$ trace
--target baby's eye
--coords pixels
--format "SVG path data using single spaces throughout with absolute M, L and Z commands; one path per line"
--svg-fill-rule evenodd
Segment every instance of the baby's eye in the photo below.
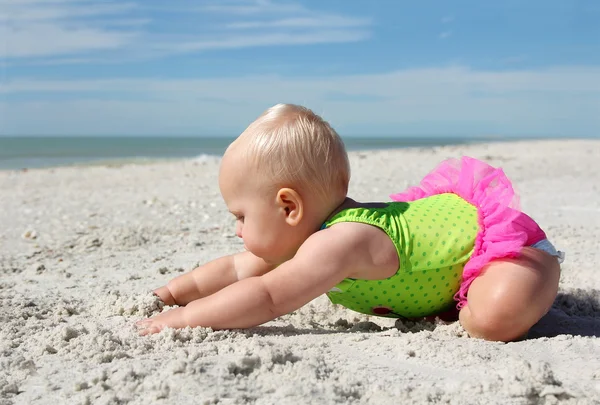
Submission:
M 245 218 L 245 217 L 241 215 L 237 215 L 236 218 L 239 221 L 243 223 Z

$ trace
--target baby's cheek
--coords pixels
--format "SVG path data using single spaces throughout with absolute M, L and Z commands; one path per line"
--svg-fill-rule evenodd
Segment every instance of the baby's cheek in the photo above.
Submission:
M 244 230 L 240 229 L 239 232 L 242 236 L 243 244 L 244 242 L 245 247 L 253 253 L 255 253 L 256 248 L 257 248 L 256 244 L 256 240 L 253 236 L 253 234 L 250 227 L 244 227 Z
M 248 229 L 244 229 L 244 242 L 248 250 L 249 250 L 254 254 L 259 257 L 264 257 L 269 255 L 272 247 L 272 243 L 269 239 L 269 235 L 265 233 L 256 232 L 252 232 Z

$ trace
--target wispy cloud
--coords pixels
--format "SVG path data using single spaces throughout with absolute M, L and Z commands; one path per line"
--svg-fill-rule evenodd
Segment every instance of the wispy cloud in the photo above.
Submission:
M 447 39 L 453 35 L 453 30 L 451 29 L 450 28 L 455 19 L 456 18 L 452 15 L 447 15 L 441 18 L 441 23 L 445 26 L 443 30 L 438 34 L 438 38 L 443 40 Z
M 217 12 L 219 13 L 249 15 L 256 14 L 278 14 L 304 12 L 308 11 L 305 7 L 297 3 L 285 2 L 269 0 L 239 0 L 228 3 L 224 1 L 213 1 L 212 4 L 208 4 L 195 8 L 199 11 Z
M 492 132 L 508 134 L 548 134 L 591 135 L 588 130 L 600 127 L 600 116 L 594 112 L 600 110 L 600 67 L 568 67 L 547 69 L 500 71 L 471 69 L 464 67 L 447 67 L 434 69 L 410 69 L 381 74 L 302 78 L 288 78 L 276 76 L 174 80 L 132 79 L 54 81 L 12 80 L 0 85 L 0 93 L 5 101 L 0 107 L 6 118 L 0 128 L 0 133 L 56 133 L 73 134 L 94 132 L 98 134 L 140 133 L 157 134 L 163 133 L 209 134 L 218 129 L 231 135 L 240 130 L 265 108 L 279 102 L 297 102 L 321 112 L 345 134 L 355 133 L 362 128 L 370 128 L 370 132 L 403 134 L 446 133 L 455 128 L 465 134 Z
M 506 57 L 500 60 L 501 63 L 508 64 L 515 64 L 524 62 L 528 60 L 528 56 L 526 55 L 514 55 L 516 56 L 512 56 Z
M 352 18 L 337 16 L 321 16 L 319 17 L 289 18 L 266 21 L 259 21 L 237 22 L 231 23 L 226 25 L 227 28 L 238 29 L 273 28 L 316 28 L 330 28 L 367 26 L 371 24 L 370 19 Z
M 26 30 L 12 30 L 5 28 L 0 28 L 0 37 L 9 38 L 3 52 L 4 58 L 14 58 L 71 55 L 80 53 L 123 48 L 135 40 L 137 34 L 125 32 L 121 33 L 87 28 L 69 28 L 51 24 L 29 24 Z
M 0 15 L 0 21 L 16 24 L 34 21 L 39 22 L 46 21 L 66 21 L 73 18 L 82 17 L 91 17 L 122 14 L 136 7 L 133 3 L 112 3 L 105 4 L 101 3 L 91 4 L 78 2 L 74 0 L 66 0 L 61 2 L 45 1 L 32 1 L 27 2 L 5 1 L 0 1 L 0 4 L 3 8 L 6 14 Z
M 119 27 L 138 27 L 145 26 L 151 23 L 153 21 L 149 18 L 133 18 L 129 19 L 110 20 L 105 22 L 106 26 Z
M 369 26 L 373 23 L 369 19 L 330 14 L 308 9 L 298 3 L 262 0 L 246 0 L 225 4 L 211 4 L 195 9 L 198 11 L 218 13 L 234 20 L 223 24 L 217 34 L 211 34 L 207 39 L 203 36 L 197 40 L 183 41 L 178 44 L 163 44 L 157 45 L 163 49 L 169 47 L 177 52 L 189 52 L 222 49 L 290 45 L 298 45 L 353 42 L 365 40 L 370 36 Z M 247 20 L 239 20 L 242 15 Z
M 411 99 L 419 93 L 424 97 L 452 92 L 466 94 L 476 91 L 494 96 L 515 93 L 600 93 L 600 67 L 583 67 L 571 66 L 532 70 L 476 70 L 461 65 L 436 68 L 406 69 L 383 74 L 343 75 L 334 77 L 308 78 L 287 78 L 279 76 L 258 76 L 237 78 L 183 79 L 128 79 L 122 78 L 87 80 L 47 80 L 11 79 L 0 83 L 0 94 L 13 94 L 31 92 L 65 93 L 72 92 L 90 92 L 103 93 L 120 91 L 127 92 L 161 93 L 177 95 L 193 94 L 197 97 L 200 93 L 218 95 L 221 91 L 235 99 L 260 100 L 262 96 L 255 92 L 237 92 L 237 89 L 246 90 L 259 88 L 269 82 L 273 83 L 271 87 L 284 86 L 283 92 L 289 90 L 295 95 L 301 88 L 317 95 L 341 91 L 345 94 L 383 97 L 395 99 Z
M 187 42 L 179 44 L 168 44 L 164 45 L 166 51 L 182 52 L 205 51 L 219 49 L 229 49 L 285 45 L 300 45 L 326 43 L 336 43 L 360 41 L 368 38 L 369 33 L 364 31 L 357 31 L 349 32 L 337 30 L 322 30 L 317 32 L 299 33 L 295 34 L 291 33 L 259 34 L 248 36 L 233 36 L 221 39 L 205 41 Z
M 114 28 L 120 23 L 128 21 L 120 18 L 136 7 L 134 3 L 96 3 L 71 0 L 57 1 L 37 1 L 33 0 L 21 1 L 0 0 L 3 12 L 0 16 L 0 35 L 6 43 L 0 54 L 0 58 L 7 59 L 38 57 L 52 57 L 110 50 L 121 49 L 133 43 L 140 34 L 134 30 L 118 29 Z
M 0 60 L 14 64 L 33 64 L 86 63 L 90 61 L 106 60 L 130 61 L 137 58 L 158 58 L 174 53 L 283 45 L 295 45 L 352 42 L 369 39 L 372 22 L 367 19 L 322 12 L 304 7 L 300 3 L 262 0 L 244 0 L 229 2 L 202 2 L 164 5 L 148 2 L 119 2 L 115 0 L 0 0 L 0 6 L 4 12 L 0 16 L 0 37 L 8 44 L 0 50 Z M 174 12 L 182 18 L 198 15 L 197 23 L 176 25 L 171 23 Z

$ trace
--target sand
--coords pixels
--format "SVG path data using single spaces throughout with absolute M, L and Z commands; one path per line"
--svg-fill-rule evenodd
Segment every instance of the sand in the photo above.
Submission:
M 219 256 L 239 251 L 242 246 L 234 235 L 233 219 L 220 198 L 217 182 L 218 157 L 138 165 L 82 167 L 0 172 L 0 404 L 242 404 L 355 403 L 368 404 L 431 403 L 513 404 L 600 403 L 600 214 L 600 141 L 560 140 L 500 143 L 351 153 L 352 170 L 351 196 L 360 200 L 380 201 L 416 182 L 442 159 L 467 154 L 503 167 L 520 193 L 523 208 L 543 226 L 556 246 L 568 254 L 562 272 L 560 295 L 551 311 L 532 329 L 526 340 L 505 344 L 469 338 L 459 324 L 395 322 L 391 319 L 364 316 L 333 305 L 323 296 L 290 315 L 249 330 L 214 331 L 203 328 L 164 331 L 149 337 L 138 337 L 133 323 L 162 309 L 160 304 L 149 292 L 180 273 Z

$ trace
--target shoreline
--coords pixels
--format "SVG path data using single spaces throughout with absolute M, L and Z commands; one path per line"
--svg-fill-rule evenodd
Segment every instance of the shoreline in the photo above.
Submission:
M 193 157 L 174 157 L 170 158 L 166 157 L 162 158 L 131 157 L 127 158 L 103 159 L 80 161 L 71 163 L 55 164 L 57 165 L 29 166 L 16 168 L 0 168 L 0 172 L 12 172 L 39 170 L 53 170 L 67 168 L 84 168 L 95 167 L 118 168 L 129 166 L 145 166 L 157 164 L 164 164 L 198 160 L 216 158 L 220 158 L 220 155 L 200 155 Z
M 46 163 L 40 163 L 32 165 L 18 165 L 13 163 L 9 166 L 3 166 L 3 162 L 0 156 L 0 172 L 23 171 L 65 168 L 106 167 L 121 167 L 131 165 L 148 165 L 166 163 L 172 163 L 208 159 L 221 158 L 222 153 L 202 153 L 198 155 L 188 156 L 145 156 L 84 158 L 68 158 L 69 162 Z M 600 138 L 518 138 L 514 139 L 510 138 L 506 139 L 494 138 L 490 139 L 479 138 L 471 140 L 465 139 L 460 142 L 420 145 L 409 145 L 400 147 L 366 148 L 349 148 L 347 153 L 353 153 L 418 149 L 433 149 L 443 147 L 448 147 L 466 145 L 472 145 L 501 144 L 512 143 L 516 144 L 525 143 L 563 142 L 578 141 L 600 142 Z M 427 138 L 430 140 L 435 138 Z

